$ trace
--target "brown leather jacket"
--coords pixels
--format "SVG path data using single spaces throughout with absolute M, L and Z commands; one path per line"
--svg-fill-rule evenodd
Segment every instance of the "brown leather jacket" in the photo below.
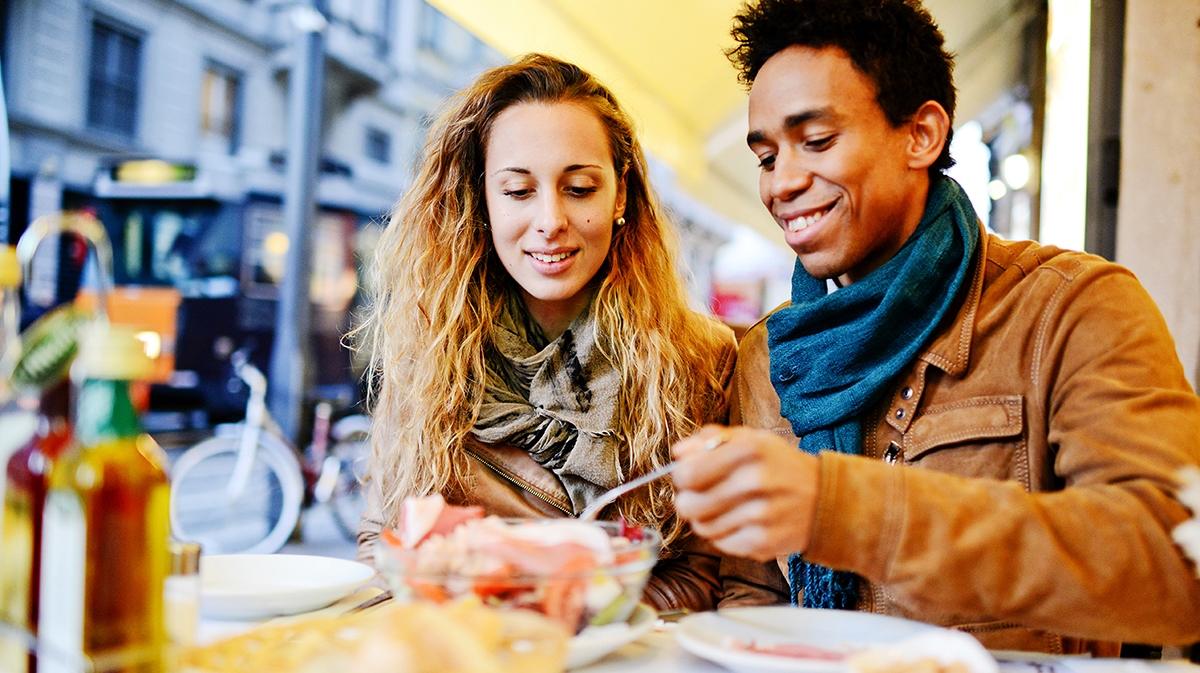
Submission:
M 1187 383 L 1166 326 L 1155 304 L 1128 270 L 1096 257 L 985 235 L 978 253 L 973 282 L 953 313 L 880 404 L 864 418 L 864 456 L 821 453 L 818 501 L 807 559 L 864 577 L 860 609 L 965 629 L 992 649 L 1117 654 L 1120 641 L 1171 645 L 1200 640 L 1200 582 L 1168 534 L 1188 513 L 1173 497 L 1174 476 L 1181 466 L 1200 464 L 1200 402 Z M 767 330 L 761 321 L 742 340 L 730 420 L 794 437 L 769 378 Z M 786 557 L 776 565 L 729 560 L 723 568 L 724 605 L 786 602 Z
M 487 513 L 505 517 L 533 518 L 574 516 L 569 497 L 556 475 L 541 466 L 525 451 L 510 445 L 487 445 L 472 441 L 465 448 L 470 468 L 469 487 L 465 492 L 445 494 L 448 502 L 461 505 L 482 505 Z M 702 611 L 714 608 L 720 596 L 719 570 L 721 562 L 720 554 L 705 541 L 688 533 L 661 556 L 648 583 L 643 599 L 660 611 Z M 382 495 L 376 479 L 367 483 L 367 505 L 358 531 L 358 561 L 373 564 L 374 541 L 384 525 L 381 512 Z M 729 328 L 721 328 L 721 335 L 728 340 L 714 366 L 728 395 L 736 356 L 736 346 Z M 729 406 L 724 402 L 716 408 L 701 410 L 698 415 L 703 423 L 725 423 Z

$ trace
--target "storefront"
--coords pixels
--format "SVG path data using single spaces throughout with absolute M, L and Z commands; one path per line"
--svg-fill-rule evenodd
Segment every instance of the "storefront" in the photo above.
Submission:
M 227 359 L 234 350 L 245 348 L 260 368 L 267 369 L 274 340 L 277 291 L 289 242 L 283 230 L 282 203 L 278 195 L 250 193 L 239 199 L 220 198 L 192 166 L 156 161 L 116 163 L 100 172 L 91 195 L 74 195 L 70 208 L 90 210 L 103 223 L 113 246 L 114 279 L 118 296 L 133 290 L 177 297 L 173 303 L 168 296 L 137 317 L 138 322 L 174 325 L 173 334 L 165 335 L 162 347 L 174 356 L 174 368 L 153 391 L 147 424 L 157 429 L 194 428 L 237 418 L 243 410 L 246 390 L 231 374 Z M 349 350 L 342 344 L 358 295 L 361 250 L 368 249 L 377 229 L 361 214 L 346 209 L 321 206 L 314 227 L 311 293 L 313 306 L 311 340 L 314 367 L 310 395 L 347 406 L 359 400 L 358 374 L 352 366 Z M 172 315 L 149 315 L 166 311 Z

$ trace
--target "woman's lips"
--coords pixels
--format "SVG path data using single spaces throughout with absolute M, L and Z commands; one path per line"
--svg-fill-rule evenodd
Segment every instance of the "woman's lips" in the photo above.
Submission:
M 526 251 L 525 253 L 532 267 L 537 271 L 546 275 L 552 275 L 563 272 L 571 266 L 578 251 L 577 249 L 564 251 L 542 252 Z

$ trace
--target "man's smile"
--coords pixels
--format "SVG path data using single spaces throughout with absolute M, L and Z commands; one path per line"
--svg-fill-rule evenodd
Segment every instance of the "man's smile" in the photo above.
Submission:
M 779 218 L 781 224 L 786 231 L 792 233 L 802 231 L 815 224 L 831 211 L 837 204 L 840 199 L 816 209 L 797 211 Z

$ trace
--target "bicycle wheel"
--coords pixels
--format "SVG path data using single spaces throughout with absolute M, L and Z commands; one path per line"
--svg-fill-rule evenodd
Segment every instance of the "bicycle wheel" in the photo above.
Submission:
M 369 445 L 366 441 L 339 442 L 332 448 L 332 455 L 338 459 L 340 463 L 337 482 L 328 504 L 336 526 L 349 541 L 357 540 L 357 531 L 366 502 L 365 494 L 362 489 L 363 478 L 365 477 L 367 456 L 369 452 Z
M 200 543 L 207 554 L 242 553 L 275 553 L 285 544 L 297 523 L 303 499 L 304 488 L 299 465 L 292 451 L 265 432 L 260 437 L 247 484 L 239 498 L 233 499 L 226 493 L 239 454 L 240 437 L 215 437 L 202 442 L 184 453 L 172 468 L 170 516 L 174 536 L 178 539 Z

